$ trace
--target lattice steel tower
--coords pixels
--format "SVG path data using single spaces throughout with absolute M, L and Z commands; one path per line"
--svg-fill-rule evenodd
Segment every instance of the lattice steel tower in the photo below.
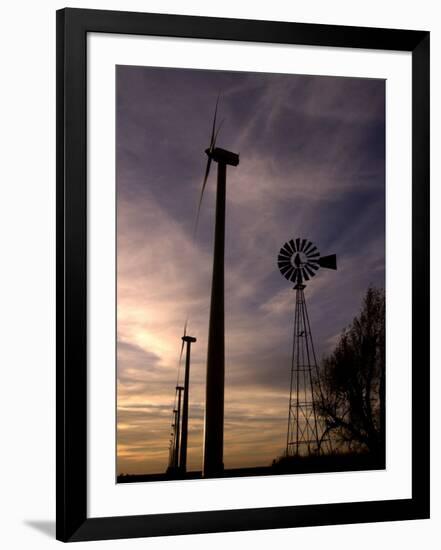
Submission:
M 321 257 L 317 247 L 306 239 L 295 238 L 285 243 L 280 250 L 278 257 L 278 267 L 285 278 L 294 283 L 295 297 L 294 325 L 291 370 L 290 392 L 286 446 L 286 456 L 303 456 L 328 453 L 332 450 L 330 438 L 326 436 L 324 424 L 318 410 L 318 405 L 321 398 L 321 389 L 318 375 L 319 371 L 314 347 L 304 291 L 306 284 L 316 273 L 320 267 L 336 270 L 336 255 Z

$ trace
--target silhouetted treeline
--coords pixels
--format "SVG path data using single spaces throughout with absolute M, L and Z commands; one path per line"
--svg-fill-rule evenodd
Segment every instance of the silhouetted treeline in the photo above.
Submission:
M 335 349 L 323 362 L 319 378 L 316 382 L 317 390 L 321 395 L 319 402 L 319 411 L 326 423 L 326 433 L 330 434 L 336 450 L 359 452 L 370 452 L 380 457 L 384 456 L 385 446 L 385 294 L 383 289 L 369 288 L 364 298 L 360 313 L 342 333 Z

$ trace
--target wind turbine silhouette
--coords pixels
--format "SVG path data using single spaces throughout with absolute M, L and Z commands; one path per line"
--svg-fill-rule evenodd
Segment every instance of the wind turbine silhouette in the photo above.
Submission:
M 182 342 L 179 363 L 181 363 L 185 343 L 187 344 L 184 383 L 184 391 L 182 415 L 181 436 L 181 441 L 179 463 L 179 468 L 181 475 L 185 475 L 187 466 L 188 429 L 189 409 L 189 388 L 190 364 L 191 344 L 197 341 L 195 337 L 187 335 L 187 328 L 188 320 L 186 320 L 184 327 L 184 334 L 182 337 Z
M 225 364 L 224 297 L 224 273 L 225 227 L 226 179 L 227 165 L 234 166 L 239 165 L 239 155 L 215 146 L 222 123 L 216 128 L 219 99 L 219 95 L 216 102 L 209 146 L 205 151 L 208 158 L 199 201 L 195 226 L 195 234 L 197 229 L 202 201 L 213 160 L 218 165 L 217 174 L 216 206 L 212 281 L 207 360 L 206 397 L 204 435 L 204 456 L 203 473 L 204 477 L 215 477 L 223 473 L 224 390 Z

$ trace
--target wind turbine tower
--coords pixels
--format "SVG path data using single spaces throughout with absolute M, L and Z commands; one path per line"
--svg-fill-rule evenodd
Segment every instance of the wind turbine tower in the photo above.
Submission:
M 191 344 L 196 342 L 196 338 L 185 334 L 182 338 L 182 342 L 187 344 L 186 349 L 186 360 L 184 382 L 184 392 L 182 414 L 181 441 L 179 467 L 181 473 L 186 474 L 187 456 L 188 426 L 189 394 L 190 363 Z
M 200 208 L 212 161 L 217 162 L 217 182 L 213 264 L 207 359 L 206 398 L 204 436 L 204 454 L 203 473 L 204 477 L 215 477 L 223 474 L 224 408 L 225 349 L 224 342 L 225 338 L 224 321 L 224 262 L 225 240 L 226 188 L 226 182 L 227 166 L 237 167 L 239 163 L 239 155 L 221 148 L 216 147 L 216 139 L 220 129 L 216 124 L 218 102 L 217 100 L 213 121 L 210 144 L 206 151 L 208 159 L 198 209 L 196 227 L 198 222 Z

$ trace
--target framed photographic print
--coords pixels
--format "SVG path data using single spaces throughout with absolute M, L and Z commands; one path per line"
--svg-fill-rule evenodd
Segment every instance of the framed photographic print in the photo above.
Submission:
M 71 9 L 57 11 L 57 539 L 73 541 L 427 518 L 429 509 L 429 32 Z

